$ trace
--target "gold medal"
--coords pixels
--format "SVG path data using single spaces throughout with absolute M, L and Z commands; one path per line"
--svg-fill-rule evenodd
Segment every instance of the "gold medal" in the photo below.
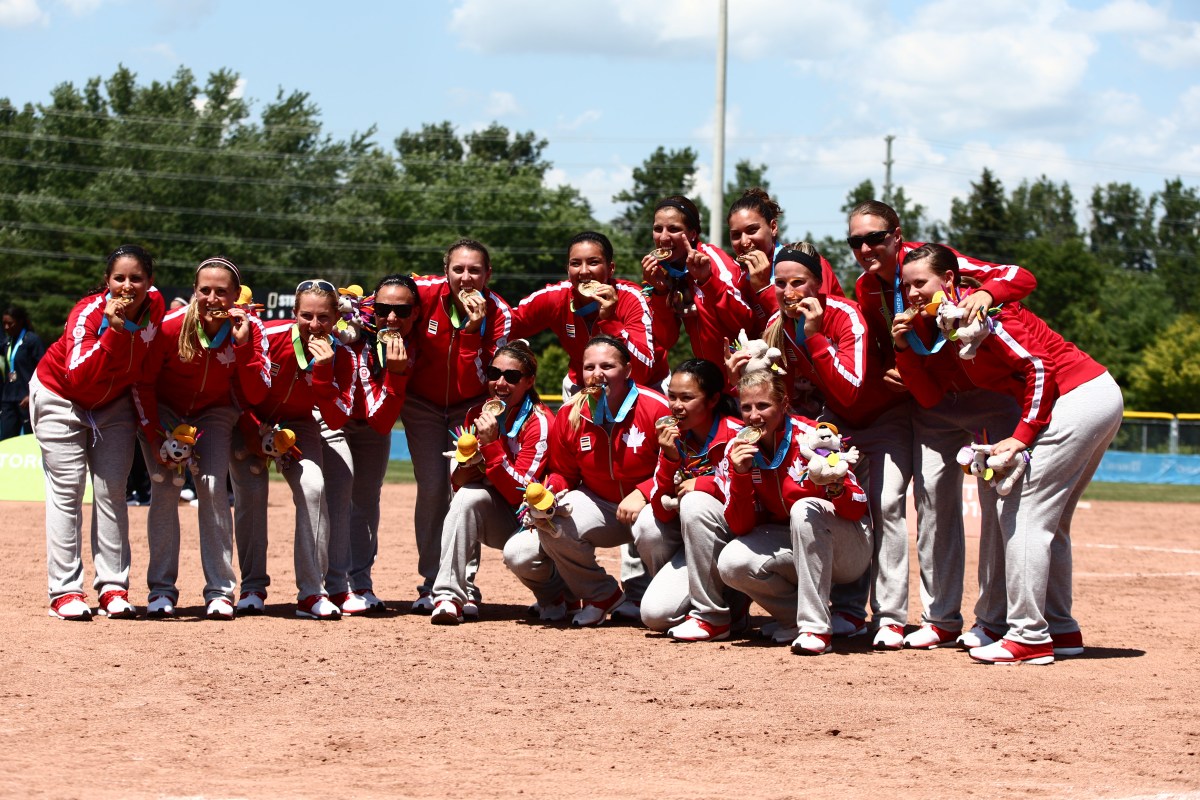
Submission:
M 753 444 L 758 442 L 762 437 L 764 432 L 761 428 L 748 426 L 741 429 L 734 437 L 738 440 Z
M 504 402 L 497 398 L 491 398 L 483 403 L 482 407 L 482 411 L 491 415 L 497 417 L 504 413 L 506 406 Z

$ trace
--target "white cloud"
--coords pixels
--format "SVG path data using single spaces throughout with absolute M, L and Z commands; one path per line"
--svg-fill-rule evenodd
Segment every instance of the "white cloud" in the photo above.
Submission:
M 83 16 L 91 13 L 95 11 L 103 4 L 104 0 L 58 0 L 59 4 L 67 8 L 69 12 L 76 16 Z
M 1140 40 L 1137 44 L 1137 52 L 1147 61 L 1167 68 L 1178 69 L 1194 68 L 1200 65 L 1200 23 L 1178 24 L 1171 32 L 1151 38 Z
M 557 129 L 563 131 L 575 131 L 589 126 L 599 121 L 603 116 L 602 111 L 595 109 L 588 109 L 578 115 L 574 119 L 566 120 L 559 116 L 558 118 Z
M 1164 8 L 1153 6 L 1142 0 L 1115 0 L 1094 11 L 1077 10 L 1073 13 L 1075 25 L 1086 32 L 1095 33 L 1138 34 L 1153 33 L 1164 30 L 1169 24 L 1168 16 Z
M 487 102 L 484 109 L 485 113 L 495 118 L 506 116 L 511 116 L 520 112 L 515 96 L 511 92 L 493 91 L 488 94 Z
M 198 27 L 203 20 L 213 14 L 217 7 L 217 0 L 155 0 L 159 15 L 154 27 L 161 33 L 171 33 L 183 30 L 192 30 Z
M 20 28 L 35 25 L 48 25 L 49 17 L 39 6 L 37 0 L 0 0 L 0 28 Z
M 171 63 L 179 63 L 180 60 L 170 44 L 164 42 L 160 42 L 141 49 L 143 51 L 158 56 Z

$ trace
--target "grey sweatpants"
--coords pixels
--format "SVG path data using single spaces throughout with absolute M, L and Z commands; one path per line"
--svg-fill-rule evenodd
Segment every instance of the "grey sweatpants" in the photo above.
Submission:
M 507 541 L 518 529 L 519 525 L 514 511 L 497 489 L 481 482 L 463 485 L 454 495 L 442 530 L 440 565 L 433 588 L 434 600 L 453 599 L 460 607 L 469 599 L 478 600 L 478 591 L 473 585 L 474 572 L 471 568 L 472 559 L 478 564 L 481 543 L 496 549 L 504 548 Z
M 831 634 L 832 626 L 829 598 L 832 584 L 850 581 L 865 570 L 871 558 L 871 531 L 864 521 L 854 522 L 837 516 L 832 503 L 825 499 L 805 498 L 793 504 L 788 525 L 776 523 L 760 525 L 744 536 L 734 538 L 723 549 L 718 560 L 719 575 L 725 584 L 743 592 L 760 605 L 783 627 L 796 627 L 803 632 Z
M 585 602 L 605 600 L 615 594 L 619 583 L 596 562 L 596 548 L 613 547 L 633 542 L 632 527 L 619 522 L 615 514 L 619 504 L 604 500 L 586 488 L 581 487 L 567 493 L 563 501 L 572 505 L 572 515 L 557 520 L 563 532 L 559 538 L 540 533 L 541 547 L 552 559 L 560 575 L 573 595 Z M 656 527 L 665 525 L 654 519 L 651 507 L 647 504 L 634 524 L 641 521 L 641 515 L 649 515 L 650 522 L 644 523 Z
M 551 606 L 566 601 L 567 589 L 553 561 L 542 548 L 538 532 L 528 528 L 520 528 L 503 545 L 503 559 L 505 564 L 521 582 L 527 588 L 533 593 L 536 600 L 542 607 Z
M 233 431 L 239 412 L 233 406 L 216 406 L 182 418 L 160 403 L 159 410 L 163 424 L 172 427 L 185 422 L 196 427 L 200 434 L 194 449 L 198 463 L 198 473 L 194 476 L 198 515 L 201 563 L 205 579 L 204 597 L 206 602 L 222 596 L 233 601 L 236 581 L 233 565 L 233 523 L 227 486 Z M 176 605 L 180 596 L 177 587 L 180 547 L 179 496 L 182 488 L 171 481 L 178 474 L 174 468 L 164 467 L 143 437 L 139 436 L 145 462 L 152 478 L 151 501 L 147 522 L 149 553 L 147 584 L 150 595 L 165 595 Z M 152 479 L 156 476 L 162 477 L 161 482 Z
M 1007 637 L 1033 645 L 1050 641 L 1052 634 L 1076 632 L 1080 628 L 1072 614 L 1072 571 L 1070 529 L 1073 514 L 1082 495 L 1121 424 L 1123 408 L 1121 390 L 1108 372 L 1057 398 L 1051 420 L 1033 444 L 1031 461 L 1020 483 L 1008 497 L 998 498 L 1001 538 L 992 537 L 981 543 L 981 579 L 986 568 L 990 576 L 1004 575 L 1007 599 L 1005 617 L 994 607 L 984 607 L 984 596 L 976 610 L 978 621 L 994 630 L 1007 630 Z
M 711 624 L 719 626 L 730 624 L 730 610 L 724 595 L 725 587 L 717 568 L 717 560 L 725 545 L 732 537 L 724 518 L 724 505 L 715 497 L 702 491 L 692 491 L 682 497 L 676 526 L 644 524 L 654 520 L 639 516 L 632 529 L 642 559 L 652 570 L 653 578 L 642 600 L 641 609 L 643 623 L 652 630 L 664 631 L 681 622 L 689 614 Z
M 417 588 L 419 592 L 431 592 L 439 569 L 441 554 L 441 535 L 451 502 L 450 463 L 443 453 L 453 447 L 450 430 L 464 423 L 467 412 L 484 398 L 474 398 L 449 407 L 438 406 L 418 396 L 408 395 L 401 414 L 410 451 L 417 488 L 414 516 L 414 527 L 418 556 L 418 572 L 422 579 Z
M 98 409 L 86 410 L 44 387 L 35 375 L 30 383 L 31 420 L 41 451 L 45 475 L 48 590 L 51 601 L 66 594 L 83 593 L 82 533 L 83 501 L 88 470 L 92 476 L 91 547 L 95 571 L 93 587 L 100 595 L 109 590 L 129 589 L 130 549 L 125 488 L 134 453 L 136 422 L 131 396 L 125 395 Z
M 295 510 L 294 559 L 298 601 L 313 595 L 325 594 L 324 579 L 328 563 L 329 526 L 319 425 L 310 417 L 280 422 L 296 434 L 296 446 L 303 454 L 299 460 L 291 460 L 281 472 L 291 489 Z M 254 474 L 249 467 L 251 461 L 233 458 L 230 469 L 235 495 L 235 536 L 241 572 L 241 591 L 265 591 L 270 582 L 267 570 L 267 516 L 269 472 Z M 235 449 L 244 449 L 239 431 L 235 435 Z
M 330 594 L 373 591 L 371 571 L 377 555 L 381 492 L 390 456 L 391 434 L 381 435 L 364 420 L 349 420 L 340 430 L 330 430 L 318 411 L 313 413 L 320 426 L 326 497 L 330 521 L 329 553 L 325 584 Z

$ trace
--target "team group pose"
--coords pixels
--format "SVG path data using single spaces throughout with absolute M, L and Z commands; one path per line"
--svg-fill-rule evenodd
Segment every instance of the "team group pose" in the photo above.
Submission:
M 758 187 L 733 202 L 726 216 L 733 255 L 700 240 L 701 215 L 686 196 L 665 197 L 652 211 L 653 250 L 641 259 L 641 284 L 618 278 L 612 243 L 599 232 L 580 232 L 565 245 L 565 278 L 510 305 L 491 287 L 491 260 L 483 243 L 462 238 L 446 249 L 440 276 L 384 275 L 367 298 L 315 277 L 296 286 L 294 319 L 262 322 L 233 260 L 217 255 L 196 265 L 192 300 L 165 316 L 148 252 L 127 244 L 109 255 L 103 283 L 81 300 L 29 382 L 28 410 L 46 470 L 48 590 L 51 616 L 79 621 L 93 614 L 83 586 L 82 505 L 87 470 L 93 475 L 92 551 L 99 615 L 131 619 L 129 530 L 123 487 L 138 440 L 152 476 L 145 614 L 165 618 L 179 613 L 179 495 L 185 469 L 196 481 L 206 617 L 220 621 L 264 611 L 269 585 L 266 502 L 270 469 L 282 473 L 295 505 L 296 615 L 320 621 L 387 611 L 370 576 L 382 545 L 380 496 L 396 421 L 403 421 L 418 488 L 412 527 L 420 579 L 410 608 L 442 626 L 487 617 L 477 580 L 486 545 L 532 594 L 531 617 L 590 628 L 620 616 L 682 642 L 718 641 L 752 632 L 752 603 L 768 614 L 756 633 L 803 656 L 830 653 L 838 638 L 869 634 L 879 651 L 960 646 L 978 663 L 1043 664 L 1083 652 L 1083 634 L 1072 612 L 1070 527 L 1074 510 L 1122 420 L 1121 392 L 1106 370 L 1021 305 L 1037 282 L 1022 266 L 985 263 L 941 245 L 905 241 L 897 212 L 878 200 L 861 203 L 848 216 L 847 242 L 862 271 L 850 300 L 824 256 L 809 242 L 779 242 L 781 208 Z M 977 475 L 981 510 L 979 591 L 970 628 L 961 614 L 965 554 L 961 499 L 965 471 Z M 526 338 L 551 331 L 568 355 L 560 409 L 552 413 L 535 390 L 539 364 Z M 916 505 L 920 616 L 910 621 L 905 496 L 911 483 Z M 609 574 L 596 557 L 603 548 L 622 548 L 620 575 Z M 683 330 L 694 357 L 667 363 Z M 225 501 L 226 474 L 233 478 L 233 513 Z

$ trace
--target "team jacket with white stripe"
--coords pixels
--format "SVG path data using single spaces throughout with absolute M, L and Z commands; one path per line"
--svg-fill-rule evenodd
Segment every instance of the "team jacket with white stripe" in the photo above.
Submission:
M 583 406 L 578 430 L 573 429 L 569 417 L 572 405 L 564 405 L 556 415 L 551 435 L 551 467 L 545 484 L 556 492 L 584 486 L 605 500 L 617 503 L 636 488 L 649 501 L 653 494 L 654 475 L 659 453 L 654 421 L 670 413 L 666 399 L 661 394 L 638 385 L 638 395 L 634 406 L 622 421 L 613 424 L 611 434 L 592 421 L 589 403 Z
M 490 364 L 496 350 L 511 338 L 512 309 L 496 292 L 486 289 L 487 307 L 484 324 L 479 332 L 465 333 L 455 328 L 449 312 L 450 288 L 445 276 L 417 278 L 422 316 L 414 328 L 415 335 L 421 337 L 420 348 L 422 356 L 415 369 L 411 368 L 410 393 L 443 408 L 486 394 L 485 367 Z
M 269 360 L 268 368 L 271 378 L 271 384 L 262 400 L 254 404 L 239 390 L 239 400 L 244 412 L 239 424 L 244 432 L 253 437 L 261 424 L 273 424 L 295 419 L 311 419 L 314 406 L 318 408 L 329 429 L 338 430 L 344 425 L 351 411 L 353 376 L 352 359 L 347 349 L 339 343 L 334 343 L 334 361 L 330 364 L 315 365 L 310 362 L 311 370 L 301 369 L 294 350 L 292 338 L 293 320 L 279 320 L 267 324 L 264 332 Z
M 366 421 L 372 429 L 384 436 L 391 432 L 402 409 L 409 377 L 413 374 L 418 357 L 414 342 L 405 338 L 404 345 L 410 361 L 404 374 L 395 374 L 378 365 L 384 362 L 367 350 L 367 337 L 362 337 L 355 342 L 344 347 L 351 359 L 353 374 L 351 393 L 352 399 L 351 419 Z
M 883 371 L 895 367 L 895 358 L 891 335 L 891 321 L 894 315 L 894 283 L 885 284 L 869 273 L 863 273 L 856 281 L 855 296 L 865 318 L 871 338 L 875 341 L 883 360 Z M 1036 278 L 1027 270 L 1016 265 L 998 265 L 971 258 L 955 251 L 961 275 L 972 278 L 982 284 L 980 288 L 988 292 L 997 304 L 1018 301 L 1029 295 L 1036 286 Z M 899 270 L 907 254 L 924 244 L 920 242 L 902 242 L 897 270 Z M 897 401 L 905 396 L 896 394 Z
M 961 360 L 961 367 L 976 386 L 1011 395 L 1023 403 L 1021 417 L 1012 435 L 1027 445 L 1034 445 L 1038 435 L 1050 421 L 1054 404 L 1058 397 L 1103 374 L 1106 368 L 1049 327 L 1038 317 L 1019 303 L 1006 303 L 994 319 L 995 329 L 983 341 L 973 360 Z
M 52 344 L 38 365 L 37 375 L 41 384 L 56 394 L 86 409 L 100 408 L 118 398 L 139 380 L 162 321 L 165 303 L 157 289 L 151 288 L 147 294 L 148 322 L 141 330 L 131 331 L 105 326 L 101 333 L 107 292 L 90 295 L 79 301 L 68 316 L 63 335 Z
M 543 403 L 536 403 L 519 431 L 510 439 L 504 430 L 504 421 L 500 420 L 501 431 L 496 440 L 482 446 L 481 451 L 484 458 L 486 477 L 514 509 L 522 503 L 526 486 L 531 482 L 540 482 L 549 467 L 549 447 L 553 418 L 548 408 Z M 466 423 L 470 426 L 478 417 L 483 409 L 481 405 L 471 409 L 466 418 Z
M 813 484 L 806 474 L 807 462 L 799 450 L 799 440 L 813 431 L 814 421 L 792 414 L 793 436 L 789 448 L 779 467 L 773 470 L 755 467 L 745 474 L 738 474 L 727 461 L 728 485 L 724 513 L 732 534 L 739 536 L 749 533 L 756 525 L 768 523 L 788 523 L 791 509 L 797 501 L 810 497 L 828 499 L 824 487 Z M 856 481 L 854 473 L 849 471 L 843 481 L 843 492 L 837 497 L 830 499 L 838 516 L 854 521 L 861 519 L 867 510 L 866 494 Z M 782 437 L 782 429 L 774 434 L 777 447 Z
M 139 413 L 139 423 L 148 438 L 162 432 L 158 408 L 160 402 L 184 418 L 217 405 L 232 405 L 237 401 L 233 388 L 235 382 L 248 402 L 257 403 L 265 397 L 271 382 L 262 322 L 257 316 L 247 315 L 250 337 L 246 344 L 236 345 L 228 333 L 219 348 L 211 349 L 201 346 L 190 362 L 182 362 L 179 357 L 179 339 L 187 309 L 186 307 L 167 314 L 149 354 L 142 378 L 134 387 L 134 400 Z
M 720 365 L 724 364 L 728 352 L 725 348 L 725 341 L 736 342 L 739 331 L 744 329 L 751 338 L 758 338 L 765 326 L 766 318 L 757 316 L 742 294 L 740 286 L 748 286 L 747 274 L 721 249 L 705 243 L 698 243 L 695 248 L 709 257 L 712 267 L 710 278 L 702 284 L 693 285 L 697 313 L 685 318 L 683 324 L 689 336 L 694 356 Z M 650 296 L 654 338 L 668 351 L 679 338 L 679 319 L 670 304 L 668 296 L 655 293 Z
M 724 457 L 727 444 L 744 425 L 736 417 L 722 417 L 719 422 L 717 431 L 707 450 L 705 466 L 711 470 L 710 474 L 698 476 L 693 491 L 705 492 L 724 502 L 727 480 L 728 462 Z M 661 498 L 675 495 L 675 475 L 681 466 L 681 461 L 672 461 L 665 451 L 660 451 L 654 478 L 654 514 L 659 520 L 668 521 L 678 518 L 678 509 L 669 511 L 662 508 Z
M 632 378 L 639 384 L 656 385 L 667 376 L 669 369 L 665 350 L 653 337 L 650 307 L 637 284 L 619 279 L 613 282 L 617 293 L 617 302 L 612 318 L 599 321 L 594 313 L 585 318 L 576 313 L 573 306 L 573 285 L 569 280 L 551 284 L 523 299 L 513 311 L 513 338 L 526 338 L 548 328 L 555 333 L 569 357 L 569 379 L 576 385 L 581 385 L 583 353 L 590 337 L 601 333 L 611 335 L 625 342 L 632 355 Z

